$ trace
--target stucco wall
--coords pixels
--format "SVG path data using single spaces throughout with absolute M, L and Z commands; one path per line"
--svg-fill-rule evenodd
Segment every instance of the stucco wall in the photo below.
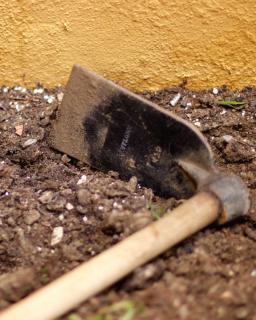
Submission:
M 256 75 L 256 0 L 236 0 L 107 0 L 103 1 L 89 0 L 9 0 L 0 2 L 0 82 L 12 84 L 17 83 L 31 85 L 38 81 L 48 85 L 65 84 L 72 65 L 77 62 L 133 90 L 156 89 L 178 84 L 187 79 L 189 87 L 198 89 L 226 84 L 232 87 L 242 87 L 246 85 L 255 85 Z

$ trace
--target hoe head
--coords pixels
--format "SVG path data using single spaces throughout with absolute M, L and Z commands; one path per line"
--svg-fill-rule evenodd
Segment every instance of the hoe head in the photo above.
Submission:
M 85 162 L 92 167 L 105 171 L 113 170 L 119 172 L 121 178 L 128 179 L 132 176 L 136 176 L 141 185 L 152 188 L 158 194 L 165 197 L 187 198 L 194 194 L 198 185 L 214 172 L 212 153 L 206 141 L 199 131 L 194 128 L 191 124 L 154 104 L 75 64 L 72 71 L 58 115 L 51 134 L 51 143 L 53 147 L 73 157 Z

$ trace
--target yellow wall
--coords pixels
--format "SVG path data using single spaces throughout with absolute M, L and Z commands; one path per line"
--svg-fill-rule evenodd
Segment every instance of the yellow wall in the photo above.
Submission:
M 20 83 L 30 86 L 39 81 L 48 86 L 59 84 L 65 84 L 72 65 L 78 63 L 95 71 L 133 90 L 157 89 L 178 84 L 187 79 L 189 88 L 199 89 L 226 84 L 232 87 L 242 87 L 246 85 L 255 85 L 256 77 L 256 0 L 138 0 L 23 0 L 1 0 L 0 5 L 0 84 Z

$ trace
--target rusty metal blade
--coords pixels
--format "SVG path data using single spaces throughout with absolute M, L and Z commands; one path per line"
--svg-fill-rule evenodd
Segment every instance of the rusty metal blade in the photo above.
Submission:
M 160 195 L 167 197 L 174 196 L 178 198 L 189 198 L 195 191 L 199 179 L 214 170 L 212 154 L 208 145 L 202 134 L 189 123 L 154 104 L 75 64 L 72 70 L 59 111 L 58 117 L 54 125 L 51 135 L 51 142 L 53 147 L 96 168 L 104 171 L 113 170 L 118 171 L 122 179 L 128 179 L 135 174 L 141 184 L 151 188 Z

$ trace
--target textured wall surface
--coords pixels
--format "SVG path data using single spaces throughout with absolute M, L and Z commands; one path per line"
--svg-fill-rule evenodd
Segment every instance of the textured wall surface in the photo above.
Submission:
M 243 1 L 237 0 L 158 0 L 109 0 L 105 1 L 87 0 L 9 0 L 0 2 L 0 51 L 0 82 L 12 84 L 17 83 L 31 85 L 38 81 L 48 85 L 65 84 L 73 63 L 78 63 L 95 71 L 133 90 L 157 89 L 179 84 L 186 80 L 190 88 L 198 89 L 225 84 L 232 87 L 242 87 L 246 85 L 255 85 L 256 79 L 256 0 Z

